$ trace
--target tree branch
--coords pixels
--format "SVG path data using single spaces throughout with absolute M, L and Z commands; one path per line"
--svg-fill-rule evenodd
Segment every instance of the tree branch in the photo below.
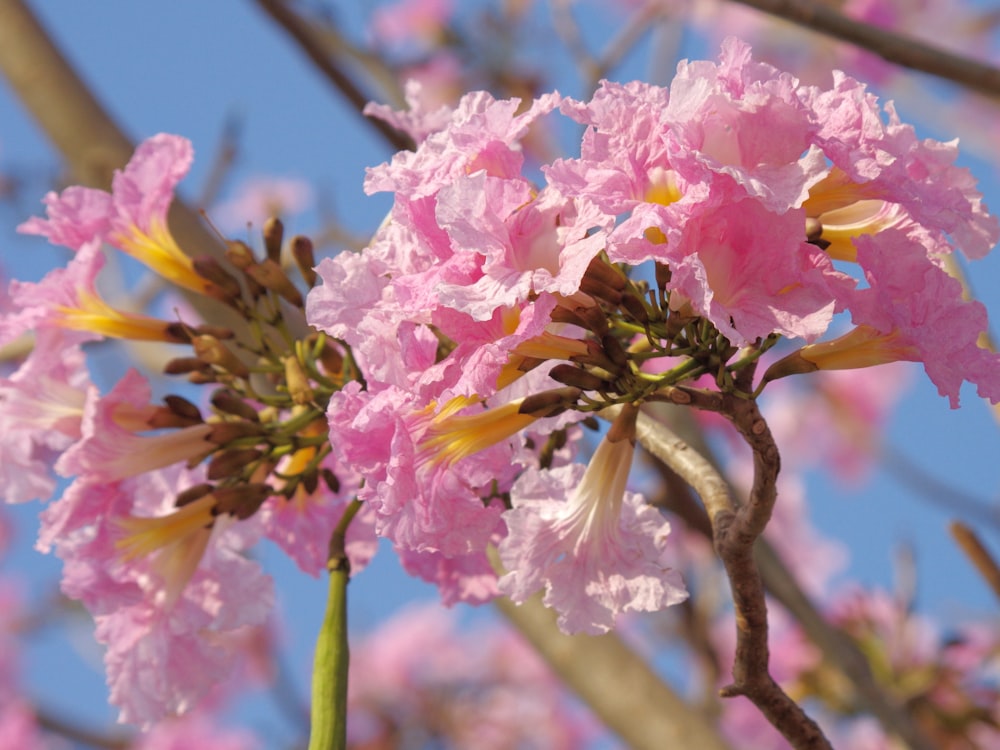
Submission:
M 769 675 L 768 623 L 763 583 L 753 556 L 753 544 L 769 520 L 776 496 L 775 484 L 779 466 L 778 452 L 768 429 L 753 401 L 712 394 L 718 398 L 717 410 L 730 418 L 754 450 L 754 485 L 747 503 L 735 507 L 730 497 L 727 483 L 706 458 L 692 450 L 681 440 L 655 421 L 640 413 L 637 425 L 637 439 L 648 450 L 666 463 L 696 490 L 702 498 L 712 522 L 714 545 L 729 578 L 734 603 L 737 637 L 732 684 L 723 688 L 721 694 L 725 697 L 743 695 L 752 701 L 776 729 L 796 748 L 832 748 L 820 729 Z
M 923 72 L 960 84 L 970 89 L 995 97 L 1000 96 L 1000 69 L 984 63 L 943 50 L 911 37 L 854 20 L 815 0 L 732 0 L 737 2 L 872 52 L 892 63 Z
M 266 13 L 291 36 L 303 52 L 358 113 L 363 116 L 364 107 L 373 98 L 366 93 L 342 70 L 334 59 L 329 55 L 321 37 L 313 29 L 310 22 L 302 17 L 284 0 L 255 0 L 261 9 Z M 408 135 L 397 130 L 387 123 L 378 118 L 366 118 L 394 151 L 412 150 L 415 146 Z
M 495 599 L 496 607 L 522 634 L 567 686 L 579 696 L 609 728 L 634 750 L 661 750 L 666 747 L 706 750 L 730 750 L 728 746 L 707 719 L 678 695 L 650 668 L 645 659 L 634 652 L 613 632 L 601 636 L 565 635 L 558 630 L 555 614 L 541 603 L 541 595 L 536 595 L 519 606 L 504 598 Z

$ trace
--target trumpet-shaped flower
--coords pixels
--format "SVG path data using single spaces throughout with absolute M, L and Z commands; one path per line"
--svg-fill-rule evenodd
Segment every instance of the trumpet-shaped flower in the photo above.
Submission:
M 64 244 L 77 251 L 92 241 L 107 242 L 143 263 L 167 279 L 183 287 L 203 293 L 211 289 L 211 284 L 195 272 L 190 258 L 178 246 L 168 227 L 167 214 L 177 184 L 187 173 L 193 159 L 193 150 L 188 140 L 175 135 L 158 134 L 140 144 L 125 168 L 114 173 L 111 194 L 91 188 L 72 187 L 60 194 L 50 193 L 44 198 L 48 219 L 32 218 L 18 228 L 23 232 L 47 236 L 53 243 Z
M 514 509 L 504 514 L 509 534 L 499 545 L 500 559 L 508 572 L 499 580 L 499 590 L 519 604 L 540 588 L 545 588 L 544 603 L 559 612 L 558 624 L 564 632 L 598 634 L 612 630 L 618 613 L 633 611 L 655 611 L 682 601 L 688 597 L 679 573 L 667 567 L 662 556 L 670 527 L 657 510 L 647 505 L 639 495 L 625 490 L 634 448 L 626 438 L 615 442 L 603 439 L 586 468 L 576 463 L 545 471 L 529 470 L 517 481 L 510 492 Z
M 243 640 L 240 636 L 244 628 L 263 624 L 273 604 L 272 582 L 242 553 L 259 536 L 252 524 L 226 525 L 226 516 L 215 519 L 193 565 L 188 566 L 186 584 L 178 590 L 170 577 L 177 569 L 164 563 L 162 555 L 171 555 L 169 538 L 157 551 L 133 555 L 123 543 L 136 530 L 126 522 L 140 514 L 148 519 L 171 514 L 175 495 L 199 479 L 174 467 L 165 471 L 148 473 L 120 482 L 87 483 L 78 479 L 66 494 L 43 513 L 42 543 L 55 544 L 57 555 L 64 560 L 63 592 L 83 603 L 95 618 L 97 639 L 108 647 L 105 657 L 112 702 L 121 707 L 121 720 L 147 726 L 166 715 L 187 712 L 233 665 Z

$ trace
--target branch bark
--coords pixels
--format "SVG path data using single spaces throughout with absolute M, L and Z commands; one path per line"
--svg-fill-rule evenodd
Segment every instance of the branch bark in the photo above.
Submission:
M 768 625 L 763 583 L 753 555 L 754 542 L 767 525 L 776 496 L 775 485 L 779 467 L 778 453 L 768 428 L 753 401 L 710 393 L 717 402 L 712 409 L 730 418 L 754 450 L 754 484 L 747 503 L 736 506 L 731 499 L 727 483 L 706 458 L 692 450 L 681 440 L 651 419 L 640 413 L 636 434 L 641 445 L 667 464 L 696 490 L 703 500 L 712 523 L 714 545 L 728 576 L 734 603 L 737 637 L 732 683 L 721 690 L 723 697 L 742 695 L 751 700 L 771 723 L 796 748 L 833 749 L 823 732 L 769 675 Z
M 1000 69 L 990 65 L 940 49 L 917 39 L 851 19 L 828 6 L 814 0 L 732 0 L 798 25 L 868 50 L 893 63 L 955 82 L 972 90 L 995 97 L 1000 96 Z
M 634 652 L 614 633 L 598 636 L 566 635 L 558 630 L 555 613 L 543 606 L 539 594 L 518 607 L 503 597 L 495 601 L 497 609 L 517 628 L 568 687 L 576 693 L 610 729 L 634 750 L 661 750 L 665 748 L 697 748 L 701 750 L 731 750 L 705 717 L 679 696 L 649 666 L 644 658 Z

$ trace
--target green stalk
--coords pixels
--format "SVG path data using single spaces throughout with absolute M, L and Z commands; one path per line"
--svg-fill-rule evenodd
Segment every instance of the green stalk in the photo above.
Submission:
M 327 605 L 321 630 L 317 640 L 312 683 L 312 714 L 308 750 L 346 750 L 347 700 L 349 654 L 347 630 L 347 586 L 350 575 L 350 566 L 345 550 L 345 535 L 347 526 L 362 505 L 355 499 L 347 508 L 331 539 L 327 566 L 330 576 Z

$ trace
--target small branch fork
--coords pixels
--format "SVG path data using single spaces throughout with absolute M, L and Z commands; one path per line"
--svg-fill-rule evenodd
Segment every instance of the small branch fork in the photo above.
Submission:
M 715 549 L 725 568 L 732 591 L 737 629 L 737 640 L 732 683 L 720 690 L 723 697 L 742 695 L 749 699 L 796 749 L 833 749 L 819 727 L 782 689 L 769 674 L 768 622 L 763 583 L 753 553 L 754 543 L 769 522 L 776 498 L 776 482 L 780 466 L 778 450 L 768 427 L 754 401 L 726 394 L 709 393 L 684 389 L 684 400 L 692 405 L 722 414 L 731 421 L 754 452 L 754 481 L 747 503 L 733 504 L 726 481 L 708 461 L 659 423 L 640 413 L 636 435 L 644 447 L 669 466 L 699 493 L 711 519 Z

